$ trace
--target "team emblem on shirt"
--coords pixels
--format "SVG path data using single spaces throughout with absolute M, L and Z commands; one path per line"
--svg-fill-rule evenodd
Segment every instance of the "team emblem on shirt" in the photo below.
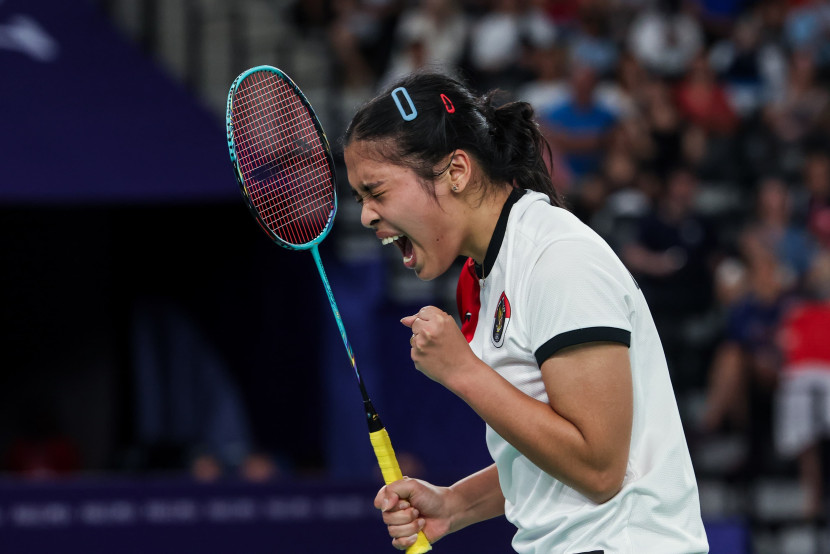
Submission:
M 510 302 L 503 291 L 498 302 L 494 316 L 494 322 L 492 334 L 492 341 L 495 347 L 499 348 L 503 345 L 506 329 L 510 319 L 511 313 Z

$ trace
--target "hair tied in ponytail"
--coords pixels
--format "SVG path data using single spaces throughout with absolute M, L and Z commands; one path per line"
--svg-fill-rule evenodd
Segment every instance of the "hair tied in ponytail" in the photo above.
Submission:
M 447 112 L 451 114 L 455 112 L 455 108 L 452 102 L 446 95 L 442 93 L 440 96 Z
M 391 95 L 404 121 L 410 121 L 416 118 L 418 114 L 417 110 L 414 105 L 408 92 L 405 87 L 398 87 L 392 91 Z M 402 95 L 408 104 L 410 110 L 408 113 L 404 108 L 399 97 Z

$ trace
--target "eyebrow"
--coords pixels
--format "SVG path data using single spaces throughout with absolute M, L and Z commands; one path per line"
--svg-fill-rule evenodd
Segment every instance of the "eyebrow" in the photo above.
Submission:
M 366 194 L 371 192 L 374 189 L 383 184 L 383 181 L 374 181 L 376 182 L 365 183 L 361 183 L 356 187 L 352 186 L 351 189 L 353 195 L 357 198 L 361 197 Z
M 382 179 L 381 181 L 377 181 L 366 183 L 362 183 L 358 186 L 363 190 L 368 191 L 370 191 L 374 189 L 383 184 L 383 183 Z

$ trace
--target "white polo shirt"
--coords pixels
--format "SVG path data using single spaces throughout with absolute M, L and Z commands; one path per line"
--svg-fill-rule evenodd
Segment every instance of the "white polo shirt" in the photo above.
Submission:
M 628 465 L 622 489 L 613 499 L 598 505 L 537 467 L 487 425 L 486 442 L 498 469 L 507 518 L 518 527 L 512 546 L 521 554 L 572 554 L 598 551 L 608 554 L 678 554 L 709 552 L 701 517 L 697 486 L 662 347 L 643 294 L 623 263 L 597 234 L 568 211 L 551 205 L 545 195 L 516 189 L 507 200 L 480 272 L 480 308 L 471 346 L 475 353 L 516 387 L 537 400 L 549 402 L 539 367 L 543 361 L 564 347 L 592 341 L 612 341 L 628 345 L 633 384 L 633 425 Z

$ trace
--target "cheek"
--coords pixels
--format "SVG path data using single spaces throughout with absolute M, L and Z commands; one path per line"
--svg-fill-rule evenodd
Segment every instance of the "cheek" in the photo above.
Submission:
M 446 222 L 433 222 L 427 239 L 431 257 L 440 265 L 447 266 L 451 264 L 459 254 L 452 238 L 451 229 L 441 226 Z

